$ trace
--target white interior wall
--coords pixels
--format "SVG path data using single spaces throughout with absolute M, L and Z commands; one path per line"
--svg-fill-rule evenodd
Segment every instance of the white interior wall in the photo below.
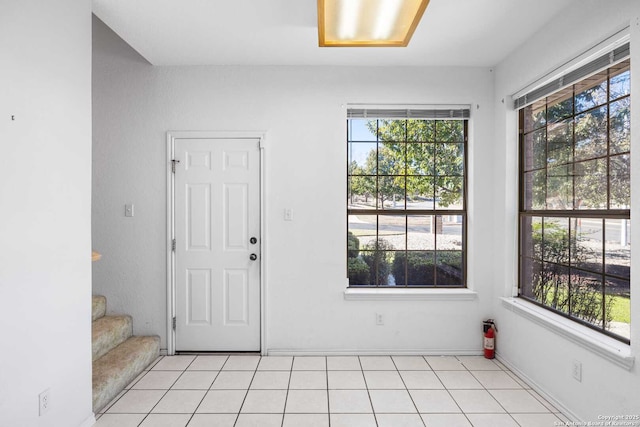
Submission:
M 165 133 L 170 130 L 266 130 L 266 251 L 267 351 L 316 352 L 479 352 L 481 348 L 481 319 L 490 314 L 493 280 L 490 251 L 485 250 L 493 220 L 493 167 L 488 146 L 493 143 L 493 75 L 490 69 L 466 68 L 266 67 L 152 67 L 100 21 L 94 18 L 94 69 L 93 236 L 95 248 L 104 256 L 94 267 L 94 292 L 107 295 L 109 311 L 133 314 L 135 334 L 153 333 L 162 336 L 162 347 L 166 348 L 166 232 L 166 183 Z M 344 301 L 346 283 L 346 182 L 345 103 L 472 104 L 469 179 L 470 187 L 468 286 L 479 294 L 473 301 Z M 135 218 L 124 218 L 124 203 L 135 204 Z M 293 208 L 295 221 L 283 221 L 283 208 Z M 385 326 L 375 326 L 374 315 L 377 311 L 385 316 Z
M 495 233 L 504 237 L 495 254 L 496 296 L 512 296 L 517 283 L 517 118 L 510 96 L 546 74 L 589 49 L 625 27 L 630 26 L 632 58 L 632 96 L 635 101 L 640 97 L 640 3 L 632 0 L 599 1 L 589 0 L 580 3 L 580 7 L 559 16 L 496 67 L 495 94 L 496 141 L 495 152 L 496 164 L 495 173 L 496 195 Z M 560 336 L 505 308 L 497 297 L 494 301 L 499 330 L 498 353 L 501 358 L 556 400 L 578 420 L 596 422 L 601 415 L 640 414 L 640 374 L 638 370 L 638 359 L 630 370 L 619 366 L 587 349 Z M 637 176 L 632 174 L 632 248 L 640 246 L 640 193 Z M 637 325 L 640 314 L 640 298 L 634 297 L 632 303 L 631 356 L 640 357 L 640 329 Z M 640 153 L 640 108 L 632 108 L 632 152 Z M 582 383 L 571 377 L 571 365 L 574 360 L 582 363 Z M 631 294 L 637 296 L 640 292 L 640 284 L 632 272 Z M 632 159 L 632 171 L 640 170 L 640 156 L 633 154 Z M 637 250 L 632 250 L 632 265 L 640 265 L 640 255 Z
M 91 262 L 91 223 L 91 2 L 87 0 L 61 0 L 55 1 L 3 2 L 0 17 L 0 130 L 3 150 L 0 160 L 0 237 L 0 308 L 3 330 L 0 352 L 0 426 L 49 426 L 53 427 L 90 426 L 94 420 L 91 410 L 91 332 L 90 328 Z M 50 389 L 50 411 L 38 417 L 38 394 L 46 389 Z

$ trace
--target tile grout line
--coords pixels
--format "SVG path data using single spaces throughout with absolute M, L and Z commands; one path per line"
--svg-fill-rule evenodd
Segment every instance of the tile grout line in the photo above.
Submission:
M 169 387 L 158 401 L 149 411 L 144 417 L 138 425 L 138 427 L 142 425 L 149 417 L 152 413 L 153 411 L 164 398 L 167 395 L 171 388 Z M 185 368 L 185 370 L 193 363 L 196 358 L 195 356 L 191 361 Z M 152 367 L 140 380 L 146 376 L 153 369 Z M 156 363 L 157 364 L 153 366 L 155 367 L 158 364 Z M 137 384 L 139 381 L 135 383 Z M 181 376 L 182 374 L 178 375 Z
M 143 372 L 147 372 L 134 383 L 136 384 L 127 384 L 132 386 L 125 390 L 117 400 L 108 406 L 108 408 L 103 413 L 103 415 L 109 411 L 119 401 L 133 389 L 132 387 L 143 379 L 153 368 L 147 369 L 143 370 Z M 160 399 L 156 402 L 149 411 L 143 414 L 144 415 L 141 421 L 136 425 L 140 426 L 148 417 L 153 409 L 160 401 L 165 396 L 168 391 L 168 388 Z M 154 364 L 154 368 L 155 366 L 161 361 L 158 361 Z M 160 359 L 163 360 L 164 356 Z
M 364 370 L 362 366 L 361 356 L 356 356 L 358 360 L 363 378 L 364 380 L 367 393 L 371 407 L 374 418 L 374 422 L 375 422 L 377 427 L 379 427 L 375 409 L 372 401 L 370 392 L 366 377 L 364 374 Z
M 465 368 L 466 370 L 471 376 L 474 380 L 478 382 L 482 388 L 481 390 L 483 390 L 491 396 L 491 397 L 505 412 L 509 417 L 512 421 L 513 420 L 519 427 L 520 425 L 506 408 L 490 393 L 489 389 L 486 388 L 485 385 L 480 382 L 475 376 L 470 369 L 469 370 L 465 364 L 457 357 L 456 357 Z M 468 420 L 469 419 L 466 412 L 462 412 Z
M 522 425 L 514 418 L 512 413 L 507 410 L 504 406 L 491 392 L 491 390 L 522 390 L 528 392 L 528 390 L 524 389 L 521 384 L 516 382 L 519 388 L 518 389 L 508 388 L 500 388 L 488 389 L 474 374 L 472 370 L 468 370 L 474 379 L 482 386 L 482 390 L 486 391 L 498 404 L 513 421 L 519 426 Z M 490 371 L 493 372 L 505 372 L 502 370 L 498 371 Z M 540 402 L 538 403 L 542 404 L 548 411 L 548 408 Z M 479 370 L 475 372 L 480 372 Z M 548 412 L 551 413 L 551 411 Z
M 409 390 L 397 366 L 396 362 L 393 358 L 393 356 L 390 356 L 391 360 L 393 364 L 396 369 L 396 371 L 401 380 L 410 399 L 414 407 L 422 425 L 426 427 L 421 415 Z M 425 363 L 429 366 L 427 362 L 425 359 Z
M 527 389 L 508 373 L 514 374 L 506 366 L 503 370 L 502 365 L 498 360 L 497 362 L 492 360 L 492 362 L 496 364 L 500 370 L 492 371 L 491 372 L 502 372 L 506 374 L 520 387 L 516 389 L 510 388 L 496 388 L 490 389 L 480 382 L 472 370 L 469 369 L 469 373 L 478 381 L 483 388 L 505 411 L 519 426 L 519 424 L 511 412 L 506 409 L 491 392 L 492 390 L 519 391 L 524 391 L 544 407 L 547 412 L 522 412 L 522 414 L 550 414 L 559 419 L 556 414 L 547 407 L 532 391 L 535 392 L 533 389 Z M 474 372 L 483 372 L 482 370 L 477 370 Z M 518 415 L 520 412 L 516 412 Z
M 460 406 L 451 393 L 449 389 L 443 381 L 441 381 L 447 392 L 458 408 L 460 409 L 461 413 L 469 423 L 471 425 L 473 425 L 467 414 Z M 464 371 L 468 372 L 467 368 L 458 357 L 454 358 L 464 367 Z M 436 375 L 437 377 L 437 372 Z
M 284 427 L 284 425 L 286 410 L 288 401 L 288 397 L 290 388 L 292 373 L 293 371 L 294 357 L 292 357 L 291 364 L 289 371 L 289 376 L 285 398 L 284 406 L 283 410 L 283 414 L 281 422 L 281 427 Z
M 324 359 L 325 375 L 325 379 L 327 391 L 327 409 L 328 427 L 331 427 L 331 408 L 330 404 L 329 383 L 329 378 L 328 361 L 326 355 L 322 358 Z
M 167 356 L 159 356 L 146 368 L 130 383 L 113 399 L 109 402 L 105 406 L 98 414 L 102 417 L 105 413 L 119 401 L 123 396 L 127 394 L 129 390 L 143 378 L 162 360 Z M 142 377 L 139 376 L 142 375 Z
M 247 398 L 250 389 L 256 374 L 259 364 L 262 359 L 261 355 L 259 359 L 254 371 L 253 372 L 252 378 L 249 384 L 248 384 L 246 392 L 241 405 L 236 416 L 236 419 L 234 423 L 234 427 L 237 425 L 239 417 L 241 413 Z M 231 356 L 227 359 L 227 361 L 229 360 Z
M 496 388 L 490 389 L 480 382 L 469 368 L 469 372 L 480 384 L 483 387 L 482 390 L 486 391 L 500 406 L 511 419 L 519 426 L 521 425 L 515 418 L 513 415 L 514 413 L 507 410 L 504 406 L 491 392 L 492 390 L 517 391 L 524 391 L 544 407 L 547 412 L 517 412 L 514 414 L 549 414 L 559 419 L 556 414 L 552 411 L 541 401 L 534 395 L 531 393 L 532 389 L 527 389 L 508 373 L 512 373 L 510 370 L 501 368 L 501 365 L 496 365 L 501 369 L 492 372 L 502 372 L 506 374 L 514 381 L 515 381 L 519 388 L 516 389 L 512 388 Z M 477 370 L 474 372 L 479 372 L 484 370 Z
M 469 415 L 473 414 L 494 415 L 506 414 L 516 425 L 521 425 L 514 416 L 518 414 L 545 414 L 561 421 L 562 411 L 555 412 L 549 408 L 554 407 L 532 389 L 527 389 L 510 370 L 501 368 L 497 363 L 497 370 L 487 369 L 471 369 L 474 365 L 467 366 L 459 356 L 453 356 L 461 365 L 462 369 L 449 370 L 445 369 L 440 371 L 465 372 L 479 384 L 480 388 L 455 388 L 451 389 L 443 384 L 445 390 L 467 421 L 471 423 Z M 103 412 L 97 414 L 96 420 L 102 418 L 118 402 L 131 391 L 153 390 L 162 391 L 161 396 L 148 412 L 138 414 L 143 417 L 136 425 L 140 426 L 149 421 L 151 415 L 183 415 L 187 418 L 185 426 L 192 422 L 208 393 L 212 391 L 215 382 L 229 362 L 231 356 L 227 355 L 207 389 L 196 388 L 172 389 L 187 372 L 196 372 L 201 370 L 189 371 L 189 367 L 194 365 L 200 356 L 196 355 L 183 369 L 175 370 L 153 369 L 161 362 L 164 357 L 160 357 L 150 368 L 145 370 L 140 378 L 128 385 L 127 389 L 115 400 L 109 404 Z M 362 356 L 357 356 L 359 371 L 362 376 L 371 407 L 371 412 L 353 413 L 363 415 L 373 414 L 375 426 L 379 426 L 378 415 L 387 415 L 386 411 L 378 414 L 373 404 L 371 391 L 376 389 L 371 389 L 366 377 L 365 372 L 394 372 L 399 376 L 404 388 L 380 388 L 380 390 L 406 390 L 422 425 L 426 424 L 409 389 L 393 356 L 387 356 L 392 363 L 394 369 L 380 369 L 364 370 Z M 153 413 L 161 401 L 169 395 L 169 391 L 201 391 L 204 390 L 204 394 L 192 412 L 177 412 Z M 468 413 L 462 410 L 461 406 L 453 396 L 452 392 L 457 390 L 476 391 L 484 391 L 505 412 L 472 412 Z M 519 392 L 526 391 L 526 395 L 544 408 L 544 412 L 536 412 L 526 411 L 511 413 L 506 408 L 492 393 L 492 391 L 508 391 Z M 178 372 L 178 375 L 167 388 L 149 389 L 133 389 L 135 385 L 140 383 L 150 372 Z M 480 381 L 474 372 L 478 374 L 485 371 L 506 373 L 510 379 L 516 382 L 517 387 L 488 388 L 484 383 Z M 252 373 L 251 380 L 246 389 L 242 403 L 236 413 L 213 412 L 212 414 L 224 414 L 235 415 L 233 426 L 238 425 L 239 417 L 246 402 L 248 394 L 256 380 L 262 362 L 264 358 L 260 357 L 255 368 L 248 370 Z M 293 356 L 287 371 L 275 370 L 289 373 L 280 427 L 284 427 L 287 405 L 291 388 L 295 362 L 297 357 Z M 329 373 L 329 361 L 327 356 L 322 356 L 324 366 L 325 379 L 327 403 L 327 415 L 328 427 L 331 427 L 331 415 Z M 419 356 L 433 372 L 437 380 L 441 382 L 436 372 L 423 355 Z M 389 415 L 413 414 L 415 412 L 388 412 Z M 316 412 L 300 412 L 304 415 L 312 415 Z M 108 413 L 112 415 L 126 415 L 126 413 Z M 431 414 L 447 414 L 444 412 L 434 412 Z M 230 370 L 229 372 L 246 372 L 247 370 L 241 371 Z M 279 388 L 269 389 L 263 390 L 282 390 Z M 262 371 L 274 371 L 269 368 Z M 418 371 L 429 371 L 420 368 Z
M 187 423 L 186 426 L 188 426 L 191 421 L 195 416 L 202 403 L 208 394 L 211 389 L 211 388 L 220 374 L 229 357 L 230 356 L 226 356 L 226 358 L 223 363 L 219 370 L 217 372 L 211 384 L 210 384 L 208 389 L 206 389 L 204 394 L 200 401 L 196 406 Z M 186 370 L 182 373 L 187 372 L 188 368 L 191 364 L 185 369 Z M 200 356 L 195 356 L 197 357 L 193 360 L 195 361 Z

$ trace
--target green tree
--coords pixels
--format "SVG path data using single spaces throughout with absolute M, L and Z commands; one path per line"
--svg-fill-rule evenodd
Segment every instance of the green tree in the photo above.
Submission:
M 349 200 L 352 205 L 354 202 L 354 198 L 358 196 L 364 197 L 365 203 L 368 203 L 368 199 L 375 193 L 375 181 L 369 176 L 365 176 L 366 173 L 364 169 L 358 165 L 356 161 L 352 161 L 349 165 L 348 172 L 350 178 L 349 185 Z
M 376 196 L 379 202 L 379 208 L 385 209 L 385 202 L 401 200 L 405 199 L 404 176 L 397 175 L 404 175 L 404 157 L 397 154 L 401 149 L 400 144 L 387 144 L 385 143 L 380 145 L 378 151 L 370 151 L 366 160 L 364 174 L 375 175 L 377 170 L 378 180 L 377 191 Z M 369 190 L 368 186 L 365 182 L 363 190 Z
M 586 88 L 575 87 L 575 97 L 571 88 L 550 97 L 546 113 L 547 145 L 546 163 L 547 167 L 546 185 L 542 173 L 534 173 L 533 181 L 534 205 L 554 209 L 606 209 L 608 191 L 612 208 L 628 208 L 630 197 L 629 187 L 630 175 L 629 149 L 630 145 L 630 97 L 622 98 L 607 105 L 607 100 L 629 92 L 629 73 L 626 71 L 612 78 L 610 83 L 611 95 L 607 91 L 607 74 L 603 73 L 594 77 L 600 82 Z M 607 154 L 614 156 L 607 166 Z M 543 132 L 533 138 L 545 137 Z M 534 111 L 529 107 L 529 115 Z
M 392 200 L 395 196 L 435 198 L 441 206 L 447 207 L 453 204 L 461 204 L 464 181 L 464 142 L 463 121 L 453 120 L 371 120 L 367 125 L 372 134 L 377 130 L 380 143 L 377 156 L 372 150 L 367 159 L 367 169 L 375 170 L 372 166 L 377 165 L 378 175 L 382 176 L 378 188 L 378 197 L 381 201 Z M 387 175 L 403 175 L 394 177 Z M 404 189 L 406 185 L 406 196 Z M 406 183 L 404 179 L 407 175 Z

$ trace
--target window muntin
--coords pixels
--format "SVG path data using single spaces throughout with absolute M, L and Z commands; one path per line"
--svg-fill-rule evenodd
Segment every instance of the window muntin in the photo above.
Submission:
M 519 291 L 520 296 L 625 342 L 629 342 L 630 278 L 630 83 L 629 59 L 520 109 L 520 268 Z
M 352 119 L 347 119 L 348 169 L 348 245 L 347 258 L 349 285 L 353 287 L 465 287 L 466 193 L 466 164 L 467 120 L 375 119 Z

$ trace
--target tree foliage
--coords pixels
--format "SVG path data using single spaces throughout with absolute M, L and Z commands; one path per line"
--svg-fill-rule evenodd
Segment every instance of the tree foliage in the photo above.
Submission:
M 378 143 L 377 148 L 369 151 L 363 166 L 359 166 L 354 160 L 349 165 L 350 185 L 349 196 L 353 203 L 354 197 L 364 198 L 366 202 L 372 196 L 376 198 L 378 208 L 384 209 L 395 203 L 407 200 L 436 200 L 439 206 L 461 205 L 464 181 L 464 139 L 463 122 L 458 120 L 369 120 L 366 126 L 372 135 L 377 136 Z
M 525 175 L 525 188 L 528 205 L 535 209 L 587 209 L 630 208 L 630 161 L 628 152 L 630 148 L 630 98 L 624 96 L 629 90 L 629 73 L 626 71 L 610 79 L 610 93 L 607 92 L 607 78 L 605 72 L 600 78 L 600 82 L 585 88 L 576 85 L 549 97 L 547 102 L 538 103 L 525 108 L 525 163 L 531 171 Z M 607 102 L 619 96 L 623 96 L 613 102 Z

